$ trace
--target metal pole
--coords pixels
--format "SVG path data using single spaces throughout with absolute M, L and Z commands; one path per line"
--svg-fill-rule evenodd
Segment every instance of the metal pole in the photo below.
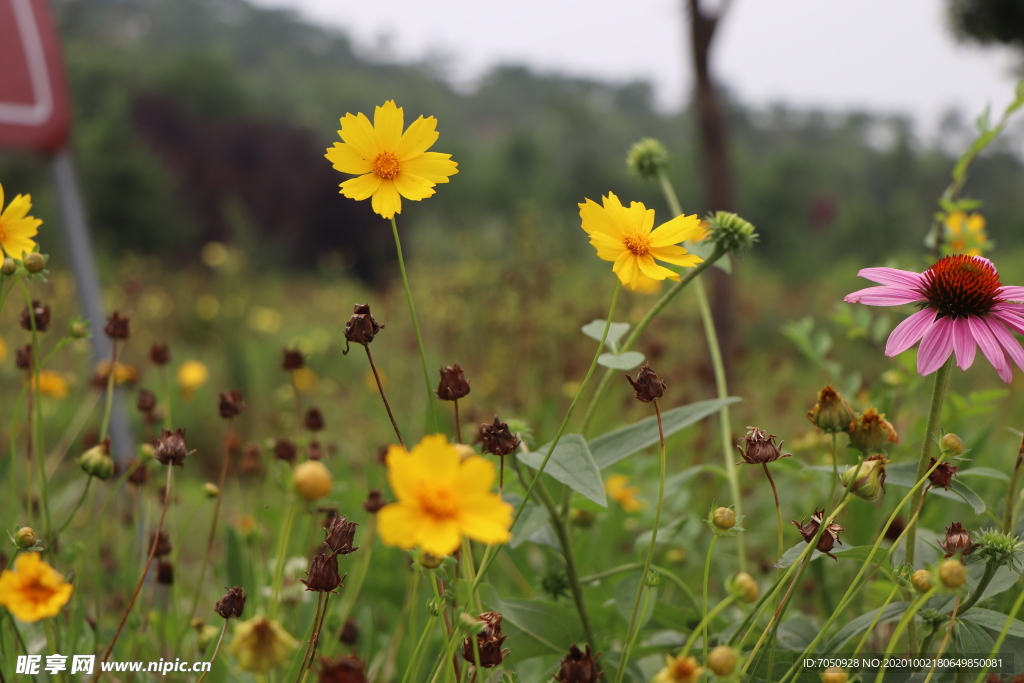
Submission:
M 69 152 L 66 148 L 59 151 L 51 157 L 50 166 L 57 193 L 72 272 L 75 277 L 80 303 L 91 328 L 94 362 L 110 360 L 111 350 L 110 340 L 102 333 L 106 321 L 99 279 L 94 258 L 90 236 L 73 161 Z M 122 389 L 115 388 L 110 425 L 111 451 L 115 461 L 124 466 L 132 456 L 134 450 L 131 432 L 125 410 Z

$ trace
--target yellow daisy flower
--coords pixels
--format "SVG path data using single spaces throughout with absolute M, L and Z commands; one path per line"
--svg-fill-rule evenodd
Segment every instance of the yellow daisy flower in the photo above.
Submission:
M 23 622 L 35 622 L 45 618 L 56 616 L 64 605 L 68 602 L 73 591 L 73 586 L 65 581 L 62 575 L 41 559 L 40 553 L 22 553 L 15 559 L 15 570 L 4 570 L 0 575 L 0 606 L 7 608 L 14 617 Z
M 961 254 L 975 256 L 982 256 L 985 247 L 989 246 L 987 236 L 985 232 L 986 221 L 983 215 L 977 212 L 969 214 L 958 210 L 949 214 L 945 220 L 947 249 L 950 254 Z
M 446 556 L 459 548 L 463 534 L 484 544 L 506 543 L 510 537 L 509 529 L 512 523 L 512 507 L 491 491 L 496 477 L 494 463 L 480 456 L 472 455 L 463 459 L 458 449 L 442 435 L 427 435 L 409 452 L 399 446 L 391 446 L 386 457 L 389 483 L 398 501 L 379 510 L 377 521 L 380 534 L 386 544 L 408 549 L 418 547 L 435 556 Z
M 704 260 L 677 244 L 683 241 L 697 239 L 704 235 L 705 231 L 696 215 L 677 217 L 654 229 L 655 212 L 638 202 L 632 202 L 628 208 L 624 207 L 616 195 L 610 192 L 603 199 L 603 207 L 587 198 L 583 204 L 579 204 L 582 227 L 590 236 L 599 258 L 614 263 L 613 270 L 624 285 L 635 291 L 642 277 L 658 280 L 680 280 L 679 274 L 656 263 L 655 259 L 684 267 L 694 267 Z
M 695 657 L 691 656 L 685 657 L 680 656 L 675 658 L 666 655 L 666 667 L 655 675 L 652 683 L 696 683 L 704 670 L 698 663 Z
M 605 481 L 606 492 L 608 496 L 620 504 L 625 511 L 631 513 L 637 512 L 643 509 L 646 504 L 636 496 L 640 490 L 638 487 L 628 485 L 629 479 L 628 475 L 618 474 L 614 474 L 607 477 Z
M 0 183 L 0 208 L 4 211 L 0 215 L 0 245 L 5 255 L 14 258 L 22 258 L 24 254 L 32 252 L 37 245 L 31 238 L 37 234 L 41 220 L 27 215 L 32 206 L 31 195 L 16 195 L 4 210 L 4 191 Z
M 401 211 L 401 198 L 417 201 L 433 196 L 435 184 L 449 182 L 449 177 L 457 172 L 457 163 L 451 160 L 451 155 L 426 151 L 437 141 L 436 118 L 418 117 L 403 134 L 404 120 L 403 109 L 396 106 L 392 99 L 375 108 L 373 125 L 363 113 L 355 115 L 348 113 L 340 120 L 342 129 L 337 132 L 343 141 L 328 148 L 325 155 L 339 172 L 359 176 L 341 183 L 341 194 L 359 201 L 372 198 L 372 210 L 388 220 Z
M 271 620 L 263 616 L 259 616 L 240 623 L 236 626 L 234 636 L 228 652 L 237 659 L 240 670 L 244 671 L 265 672 L 289 660 L 299 643 L 275 620 Z
M 177 375 L 177 381 L 182 392 L 186 396 L 190 397 L 202 386 L 206 383 L 209 377 L 209 371 L 206 365 L 198 361 L 190 360 L 185 362 L 178 368 Z
M 41 394 L 58 399 L 62 399 L 67 397 L 69 392 L 69 385 L 66 379 L 59 373 L 48 370 L 44 370 L 39 372 L 39 390 Z

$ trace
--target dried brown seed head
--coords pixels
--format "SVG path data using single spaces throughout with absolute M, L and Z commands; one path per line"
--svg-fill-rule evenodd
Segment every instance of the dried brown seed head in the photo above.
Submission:
M 349 655 L 336 660 L 321 658 L 321 667 L 319 673 L 319 683 L 367 683 L 364 664 L 354 655 Z
M 348 617 L 343 627 L 339 637 L 340 642 L 350 646 L 354 646 L 358 643 L 359 631 L 356 621 L 353 617 Z
M 501 422 L 496 414 L 493 423 L 481 423 L 479 438 L 484 452 L 498 456 L 504 456 L 513 452 L 519 446 L 519 441 L 510 431 L 507 423 Z
M 300 581 L 305 585 L 307 591 L 324 592 L 332 592 L 341 585 L 342 580 L 338 572 L 338 563 L 335 555 L 322 552 L 318 552 L 313 559 L 306 579 Z
M 363 504 L 364 510 L 372 514 L 379 512 L 386 504 L 380 490 L 375 489 L 370 491 L 366 500 Z
M 20 324 L 23 329 L 27 331 L 32 331 L 33 322 L 32 317 L 34 316 L 35 331 L 42 333 L 49 329 L 51 321 L 51 310 L 49 305 L 45 305 L 37 300 L 33 300 L 31 304 L 31 312 L 27 306 L 22 312 L 20 318 Z
M 151 347 L 149 353 L 149 358 L 152 363 L 159 366 L 167 365 L 170 362 L 171 356 L 168 344 L 164 343 L 162 344 L 154 343 Z
M 574 643 L 561 663 L 554 679 L 558 683 L 598 683 L 603 672 L 598 668 L 597 662 L 601 654 L 592 655 L 589 643 L 586 647 L 585 651 L 581 651 Z
M 358 525 L 354 522 L 350 522 L 343 516 L 335 515 L 326 530 L 325 545 L 337 554 L 345 555 L 350 554 L 359 548 L 353 546 L 354 536 L 356 529 Z
M 484 628 L 476 636 L 480 662 L 480 666 L 484 668 L 492 668 L 499 665 L 507 655 L 509 651 L 501 648 L 507 636 L 502 633 L 501 628 L 502 617 L 500 613 L 491 611 L 480 614 L 477 620 L 484 624 Z M 463 658 L 468 662 L 475 662 L 474 646 L 471 639 L 472 635 L 463 640 L 462 649 Z
M 440 369 L 440 382 L 436 394 L 441 400 L 454 401 L 464 397 L 470 393 L 470 387 L 462 369 L 458 362 L 451 366 L 446 366 Z
M 157 584 L 169 586 L 174 584 L 174 569 L 173 565 L 170 561 L 160 560 L 157 566 Z
M 172 550 L 168 533 L 161 531 L 158 537 L 152 531 L 149 535 L 149 543 L 147 547 L 152 548 L 155 540 L 156 546 L 154 553 L 155 557 L 162 557 L 170 554 Z
M 107 336 L 114 340 L 126 340 L 130 335 L 130 326 L 129 324 L 130 316 L 121 316 L 118 311 L 114 311 L 108 316 L 104 331 Z
M 324 418 L 322 413 L 319 408 L 312 407 L 307 410 L 304 422 L 306 429 L 315 432 L 323 430 L 325 425 Z
M 934 487 L 948 488 L 951 484 L 954 476 L 959 468 L 948 463 L 944 462 L 935 467 L 936 458 L 932 457 L 929 464 L 929 469 L 934 468 L 929 476 L 929 480 Z
M 275 441 L 274 450 L 274 455 L 275 459 L 291 463 L 295 461 L 297 453 L 295 445 L 288 438 L 280 438 Z
M 173 432 L 164 429 L 154 448 L 154 456 L 161 464 L 182 467 L 185 459 L 190 453 L 187 447 L 184 428 L 179 428 Z
M 354 343 L 366 346 L 371 343 L 376 335 L 384 326 L 376 321 L 371 314 L 369 304 L 356 304 L 352 315 L 344 329 L 344 334 L 346 341 L 346 349 L 342 352 L 347 355 L 349 348 L 349 343 Z
M 834 559 L 838 559 L 830 552 L 836 543 L 842 544 L 838 537 L 841 532 L 845 531 L 844 527 L 832 522 L 822 532 L 815 549 Z M 790 520 L 798 529 L 806 542 L 811 544 L 824 519 L 824 509 L 819 510 L 816 508 L 809 522 Z
M 979 544 L 972 542 L 971 534 L 969 530 L 964 529 L 960 522 L 953 522 L 946 530 L 946 534 L 945 539 L 939 539 L 939 545 L 945 553 L 945 558 L 950 558 L 958 553 L 962 558 L 972 554 Z
M 286 349 L 283 350 L 282 369 L 289 371 L 301 369 L 305 367 L 305 356 L 298 348 L 292 349 Z
M 136 407 L 139 412 L 146 416 L 150 415 L 157 405 L 157 398 L 155 394 L 147 389 L 141 388 L 137 394 Z
M 236 618 L 241 618 L 246 603 L 247 595 L 240 586 L 236 586 L 228 590 L 228 591 L 216 604 L 214 609 L 218 615 L 225 619 Z
M 780 448 L 783 442 L 776 445 L 775 440 L 776 436 L 772 434 L 767 434 L 759 428 L 748 426 L 748 432 L 743 438 L 746 448 L 737 446 L 743 459 L 736 464 L 767 464 L 784 457 L 791 457 L 791 454 L 782 454 Z
M 16 367 L 22 370 L 32 370 L 33 362 L 32 344 L 25 344 L 17 348 L 15 355 L 15 359 Z
M 245 406 L 241 389 L 234 389 L 226 393 L 219 393 L 218 411 L 221 418 L 227 419 L 231 419 L 238 416 L 241 413 Z
M 634 397 L 642 402 L 647 403 L 662 397 L 666 388 L 666 384 L 649 365 L 646 361 L 639 369 L 636 381 L 627 375 L 626 378 L 634 390 Z

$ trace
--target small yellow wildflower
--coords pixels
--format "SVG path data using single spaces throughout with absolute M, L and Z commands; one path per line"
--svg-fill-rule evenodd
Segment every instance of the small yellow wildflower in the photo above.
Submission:
M 401 211 L 401 198 L 417 201 L 433 196 L 435 184 L 449 182 L 449 177 L 457 172 L 457 163 L 451 160 L 451 155 L 427 151 L 439 137 L 435 129 L 437 121 L 434 117 L 416 119 L 403 134 L 404 111 L 391 100 L 375 108 L 373 125 L 365 115 L 348 113 L 340 119 L 341 127 L 338 133 L 343 142 L 337 142 L 324 154 L 337 171 L 358 176 L 341 183 L 341 194 L 359 201 L 372 198 L 372 210 L 388 220 Z
M 185 362 L 178 368 L 177 375 L 177 381 L 183 394 L 189 397 L 193 394 L 206 383 L 209 377 L 209 371 L 206 365 L 198 361 L 190 360 Z
M 642 203 L 632 202 L 628 208 L 624 207 L 616 195 L 609 191 L 601 206 L 589 199 L 579 205 L 582 229 L 588 233 L 600 259 L 614 262 L 613 269 L 624 285 L 635 291 L 642 277 L 658 280 L 680 280 L 679 274 L 656 263 L 655 259 L 684 267 L 693 267 L 704 261 L 677 244 L 703 236 L 705 231 L 696 215 L 677 217 L 654 229 L 655 212 L 646 208 Z
M 945 247 L 947 254 L 961 254 L 975 256 L 981 256 L 983 252 L 989 245 L 985 231 L 985 217 L 979 213 L 968 214 L 958 210 L 949 214 L 944 221 L 946 242 Z
M 236 626 L 233 640 L 228 651 L 237 659 L 239 667 L 242 671 L 265 672 L 289 660 L 299 643 L 275 620 L 271 620 L 263 616 L 259 616 L 240 623 Z
M 32 206 L 31 196 L 19 194 L 12 199 L 9 205 L 4 210 L 4 192 L 2 184 L 0 184 L 0 245 L 5 255 L 14 258 L 21 258 L 35 249 L 36 243 L 31 238 L 35 236 L 42 221 L 31 216 L 27 215 Z
M 62 399 L 67 397 L 69 392 L 69 386 L 67 380 L 59 373 L 48 370 L 39 371 L 39 390 L 41 394 L 58 399 Z
M 410 452 L 399 446 L 390 446 L 386 457 L 389 483 L 398 501 L 381 508 L 377 517 L 381 537 L 386 544 L 408 549 L 417 547 L 435 556 L 449 555 L 459 547 L 463 535 L 486 544 L 506 543 L 510 537 L 509 529 L 512 522 L 512 506 L 491 491 L 497 477 L 494 464 L 481 456 L 471 455 L 463 459 L 458 449 L 442 435 L 427 435 Z
M 65 581 L 62 575 L 41 559 L 40 553 L 22 553 L 15 559 L 15 570 L 4 570 L 0 575 L 0 605 L 6 608 L 18 620 L 29 623 L 38 621 L 44 618 L 56 616 L 64 605 L 68 602 L 73 591 L 73 586 Z
M 655 675 L 652 683 L 694 683 L 699 679 L 703 669 L 698 663 L 695 657 L 691 656 L 685 657 L 680 656 L 675 658 L 666 655 L 666 667 Z
M 8 346 L 4 339 L 0 337 L 0 362 L 6 359 L 8 352 Z
M 138 378 L 138 372 L 136 368 L 118 361 L 114 365 L 114 382 L 118 385 L 126 383 L 134 383 Z M 105 385 L 108 379 L 110 372 L 110 360 L 100 361 L 96 368 L 96 379 L 98 383 Z
M 293 377 L 294 387 L 301 392 L 308 392 L 315 388 L 319 379 L 317 374 L 309 368 L 304 367 L 293 370 Z
M 629 479 L 628 475 L 618 474 L 614 474 L 607 477 L 605 481 L 605 487 L 608 496 L 620 504 L 626 512 L 633 513 L 640 511 L 645 507 L 645 502 L 636 497 L 640 490 L 638 487 L 628 485 Z

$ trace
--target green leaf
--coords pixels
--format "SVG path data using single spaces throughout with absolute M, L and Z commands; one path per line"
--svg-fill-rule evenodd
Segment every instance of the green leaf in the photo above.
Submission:
M 582 630 L 576 614 L 569 606 L 545 600 L 503 600 L 492 585 L 481 585 L 481 597 L 485 605 L 503 615 L 503 630 L 508 636 L 504 646 L 511 650 L 510 660 L 519 661 L 542 655 L 553 654 L 563 655 L 574 642 L 581 642 Z
M 612 353 L 604 353 L 600 355 L 597 362 L 602 366 L 623 371 L 630 370 L 640 365 L 646 359 L 643 353 L 632 351 L 628 351 L 617 355 Z
M 831 552 L 835 555 L 838 560 L 851 560 L 861 563 L 866 561 L 871 551 L 872 546 L 858 546 L 846 548 L 837 545 Z M 798 559 L 806 547 L 806 542 L 801 541 L 787 550 L 779 562 L 775 566 L 779 568 L 786 568 Z M 886 553 L 879 548 L 871 559 L 873 564 L 881 565 Z M 812 561 L 824 555 L 815 549 L 812 556 Z
M 714 242 L 710 241 L 700 242 L 695 243 L 687 241 L 684 245 L 687 250 L 705 260 L 713 253 L 715 246 Z M 726 255 L 716 261 L 712 266 L 720 269 L 728 274 L 732 274 L 731 259 Z M 682 269 L 676 271 L 682 273 Z
M 826 647 L 820 651 L 826 653 L 837 652 L 855 635 L 865 630 L 872 622 L 880 611 L 876 609 L 853 618 L 838 632 L 834 635 Z M 895 620 L 901 617 L 903 613 L 907 608 L 909 603 L 905 602 L 894 602 L 886 606 L 882 612 L 878 622 L 879 624 Z
M 797 615 L 783 623 L 778 630 L 777 641 L 780 648 L 790 651 L 803 651 L 819 633 L 819 628 L 805 616 Z
M 531 503 L 526 506 L 523 513 L 517 521 L 512 530 L 513 531 L 511 540 L 509 544 L 511 548 L 516 548 L 532 536 L 549 522 L 549 516 L 547 511 L 542 505 L 536 505 Z
M 1005 624 L 1008 615 L 992 610 L 981 608 L 973 608 L 968 611 L 969 618 L 972 622 L 997 633 L 1001 632 Z M 1015 637 L 1024 638 L 1024 622 L 1018 619 L 1013 619 L 1007 632 L 1009 636 Z M 986 653 L 991 650 L 985 650 Z
M 956 627 L 957 638 L 960 646 L 960 652 L 965 655 L 972 655 L 980 657 L 987 657 L 994 644 L 993 640 L 980 625 L 971 620 L 965 619 L 958 619 Z
M 567 434 L 562 437 L 544 469 L 545 473 L 602 506 L 607 508 L 607 497 L 601 475 L 586 441 L 580 434 Z M 521 461 L 537 470 L 542 464 L 551 444 L 546 444 L 535 451 L 516 454 Z
M 252 586 L 251 582 L 247 581 L 245 567 L 247 566 L 245 548 L 239 535 L 233 527 L 227 525 L 226 567 L 227 582 L 229 586 Z
M 985 513 L 986 507 L 984 500 L 964 483 L 954 478 L 949 489 L 934 488 L 929 491 L 929 495 L 964 502 L 971 506 L 976 514 Z M 917 469 L 917 463 L 900 463 L 886 467 L 886 484 L 904 488 L 912 488 L 916 482 L 915 478 Z
M 590 450 L 599 469 L 604 469 L 643 449 L 659 442 L 658 428 L 656 417 L 652 416 L 635 423 L 602 435 L 589 442 Z M 740 401 L 736 396 L 722 399 L 714 399 L 701 401 L 662 412 L 663 428 L 667 437 L 719 411 L 724 407 Z
M 957 472 L 956 477 L 969 477 L 973 476 L 990 478 L 1008 482 L 1011 478 L 1006 473 L 992 468 L 982 467 L 973 467 L 969 469 Z
M 951 481 L 949 489 L 961 497 L 963 501 L 970 505 L 976 514 L 983 514 L 987 508 L 987 504 L 980 496 L 964 483 L 956 478 Z
M 622 579 L 616 584 L 614 592 L 614 599 L 616 610 L 625 622 L 629 623 L 641 576 L 639 572 Z M 646 592 L 641 598 L 636 628 L 639 629 L 644 627 L 652 617 L 657 601 L 657 588 L 648 588 L 647 591 L 653 591 L 650 595 Z
M 612 322 L 609 327 L 606 343 L 607 348 L 614 349 L 631 326 L 627 323 L 620 323 Z M 580 329 L 587 336 L 600 342 L 606 324 L 606 320 L 595 320 Z

